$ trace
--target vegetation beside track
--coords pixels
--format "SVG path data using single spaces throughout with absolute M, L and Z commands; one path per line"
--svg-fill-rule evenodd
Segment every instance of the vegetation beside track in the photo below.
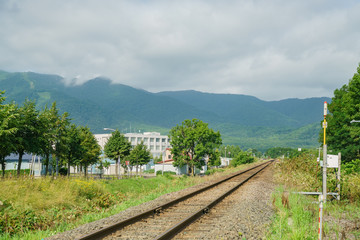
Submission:
M 0 239 L 41 239 L 76 227 L 80 225 L 113 215 L 128 208 L 154 199 L 164 194 L 180 190 L 242 169 L 252 165 L 243 165 L 235 168 L 228 168 L 223 171 L 216 171 L 210 176 L 198 177 L 174 177 L 170 175 L 158 176 L 154 178 L 136 178 L 116 180 L 101 180 L 61 178 L 53 179 L 49 177 L 40 179 L 18 178 L 6 178 L 0 181 L 2 187 L 0 189 Z
M 283 159 L 276 164 L 276 179 L 282 186 L 277 189 L 273 195 L 273 205 L 276 212 L 274 219 L 268 234 L 268 239 L 318 239 L 319 217 L 319 206 L 317 196 L 306 196 L 295 193 L 299 191 L 314 192 L 318 192 L 322 191 L 322 172 L 316 159 L 317 155 L 315 151 L 307 151 L 301 155 Z M 342 166 L 341 187 L 341 202 L 330 198 L 329 196 L 324 208 L 324 236 L 328 239 L 346 239 L 351 235 L 358 238 L 360 237 L 360 174 L 357 170 L 357 167 L 360 162 L 356 160 Z M 334 169 L 328 169 L 328 192 L 336 192 L 336 181 Z

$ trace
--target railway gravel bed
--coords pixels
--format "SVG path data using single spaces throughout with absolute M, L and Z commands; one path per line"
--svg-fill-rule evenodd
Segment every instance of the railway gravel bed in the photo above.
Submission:
M 270 166 L 260 173 L 226 198 L 216 206 L 207 214 L 178 234 L 174 239 L 260 239 L 264 239 L 272 217 L 274 212 L 272 208 L 271 194 L 274 190 L 276 185 L 273 180 L 273 166 Z
M 94 231 L 100 229 L 104 226 L 113 224 L 119 221 L 123 220 L 143 211 L 151 209 L 159 205 L 167 202 L 176 198 L 187 194 L 210 184 L 214 181 L 201 184 L 176 192 L 164 195 L 152 201 L 128 209 L 110 217 L 103 219 L 84 225 L 72 230 L 47 238 L 52 240 L 63 239 L 75 239 Z M 229 220 L 237 220 L 234 222 L 241 222 L 238 218 L 232 219 L 234 216 L 219 216 L 218 219 L 224 218 L 226 219 L 217 221 L 211 231 L 202 232 L 202 230 L 197 234 L 195 238 L 202 239 L 228 239 L 227 236 L 235 236 L 238 238 L 228 238 L 231 239 L 242 239 L 242 236 L 251 236 L 250 233 L 255 227 L 248 227 L 244 230 L 238 231 L 233 229 L 243 229 L 245 228 L 234 228 L 234 224 Z M 262 190 L 261 196 L 269 201 L 270 197 L 269 197 L 272 190 L 260 186 Z M 267 216 L 271 216 L 272 210 L 262 206 L 268 204 L 261 200 L 259 203 L 264 211 L 268 213 Z M 240 211 L 240 215 L 244 214 L 244 210 L 234 208 L 228 212 L 234 213 L 234 211 Z M 250 204 L 254 204 L 253 200 L 245 199 L 250 197 L 248 196 L 244 199 Z M 246 220 L 251 220 L 251 214 L 247 214 Z M 140 239 L 140 238 L 128 236 L 126 239 Z M 229 235 L 222 236 L 225 228 Z M 271 184 L 273 181 L 265 180 L 266 184 Z M 253 183 L 246 183 L 242 189 Z M 268 195 L 264 194 L 264 190 L 270 191 Z M 249 205 L 245 209 L 253 208 Z M 246 191 L 252 192 L 252 188 Z M 270 218 L 262 218 L 263 221 Z M 216 230 L 218 225 L 220 230 Z M 269 170 L 265 171 L 269 173 Z M 260 224 L 254 224 L 257 226 Z M 215 231 L 221 231 L 218 233 Z M 258 233 L 256 236 L 260 236 Z M 151 240 L 151 237 L 147 238 Z M 194 237 L 190 238 L 194 240 Z M 245 226 L 250 226 L 249 224 Z M 251 239 L 247 237 L 246 239 Z
M 256 172 L 265 166 L 261 166 L 242 174 L 216 186 L 210 189 L 178 203 L 169 208 L 165 209 L 160 213 L 149 217 L 140 221 L 125 227 L 109 236 L 103 239 L 106 240 L 112 240 L 121 239 L 132 240 L 136 235 L 136 239 L 154 239 L 168 229 L 195 212 L 198 212 L 223 194 L 239 184 Z

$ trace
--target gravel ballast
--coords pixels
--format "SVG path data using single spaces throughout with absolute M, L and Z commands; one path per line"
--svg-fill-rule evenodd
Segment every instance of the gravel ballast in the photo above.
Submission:
M 275 185 L 272 179 L 272 167 L 268 167 L 264 172 L 251 181 L 247 183 L 232 195 L 227 197 L 224 202 L 220 204 L 206 216 L 198 221 L 209 221 L 206 218 L 210 219 L 210 214 L 217 213 L 216 219 L 208 226 L 214 226 L 209 230 L 203 231 L 199 231 L 190 238 L 197 239 L 245 239 L 260 239 L 264 236 L 272 214 L 270 195 L 273 190 Z M 148 210 L 175 198 L 186 194 L 209 184 L 209 181 L 177 192 L 166 194 L 152 201 L 130 208 L 110 217 L 87 224 L 81 226 L 75 229 L 46 238 L 51 240 L 64 239 L 75 239 L 106 226 L 135 215 L 143 211 Z M 222 209 L 221 204 L 226 204 L 226 211 L 217 209 Z

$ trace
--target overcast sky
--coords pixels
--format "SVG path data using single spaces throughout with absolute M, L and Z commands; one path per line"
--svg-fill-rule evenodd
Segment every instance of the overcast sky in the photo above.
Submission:
M 347 83 L 356 71 L 360 58 L 360 1 L 322 0 L 218 0 L 181 0 L 177 1 L 123 0 L 0 0 L 0 69 L 7 71 L 30 71 L 60 75 L 67 79 L 77 78 L 79 84 L 97 76 L 105 76 L 116 82 L 147 90 L 153 92 L 183 90 L 191 89 L 210 93 L 228 93 L 252 95 L 264 100 L 276 100 L 288 98 L 301 98 L 327 96 L 332 97 L 334 90 Z

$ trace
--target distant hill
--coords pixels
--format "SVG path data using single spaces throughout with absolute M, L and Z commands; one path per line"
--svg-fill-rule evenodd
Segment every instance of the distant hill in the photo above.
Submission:
M 74 123 L 89 126 L 94 133 L 102 133 L 104 127 L 118 128 L 123 131 L 159 131 L 166 135 L 168 130 L 185 119 L 197 118 L 208 123 L 210 127 L 221 132 L 225 144 L 237 144 L 244 148 L 255 148 L 262 150 L 275 146 L 298 147 L 305 147 L 316 146 L 318 133 L 320 129 L 320 124 L 323 102 L 332 100 L 328 98 L 288 99 L 277 101 L 264 101 L 252 96 L 229 94 L 216 94 L 193 91 L 181 91 L 153 93 L 120 84 L 113 84 L 110 79 L 102 78 L 91 79 L 82 85 L 65 85 L 64 79 L 59 76 L 28 72 L 22 73 L 11 73 L 0 70 L 0 90 L 6 90 L 7 102 L 14 101 L 21 104 L 26 98 L 36 100 L 39 110 L 55 101 L 60 110 L 68 112 Z
M 252 96 L 231 94 L 219 94 L 205 93 L 194 91 L 177 91 L 175 92 L 160 92 L 159 95 L 171 97 L 190 105 L 214 113 L 227 119 L 227 122 L 235 123 L 247 126 L 256 126 L 301 127 L 321 120 L 322 118 L 323 101 L 330 101 L 330 98 L 289 99 L 278 101 L 264 101 Z

